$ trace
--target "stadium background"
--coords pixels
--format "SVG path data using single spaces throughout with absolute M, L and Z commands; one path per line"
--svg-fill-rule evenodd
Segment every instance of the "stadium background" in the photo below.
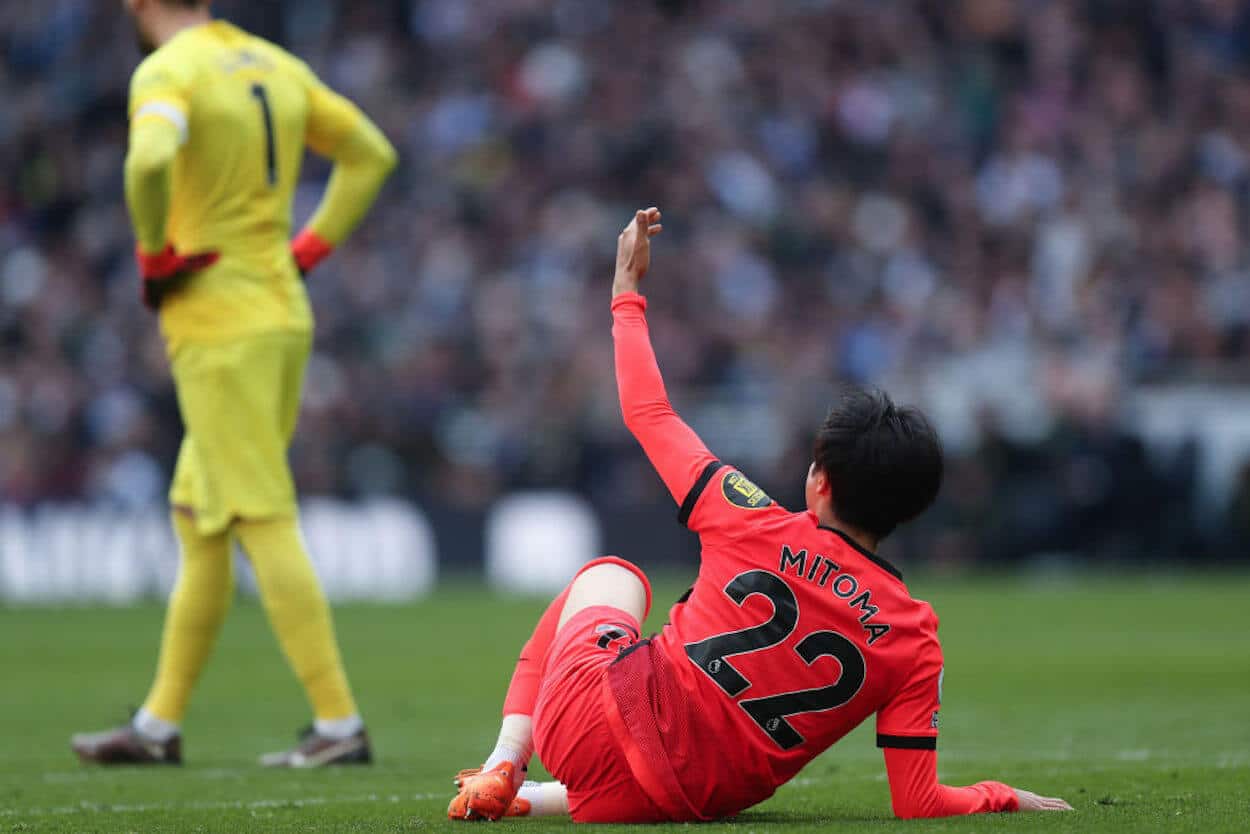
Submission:
M 1233 0 L 658 0 L 216 0 L 218 12 L 290 47 L 375 116 L 401 152 L 402 165 L 360 230 L 312 279 L 319 337 L 293 456 L 312 553 L 335 600 L 335 623 L 379 760 L 373 768 L 280 772 L 255 767 L 257 753 L 284 747 L 308 709 L 253 600 L 236 603 L 187 717 L 185 768 L 137 771 L 79 768 L 65 744 L 72 732 L 117 721 L 149 681 L 177 556 L 162 498 L 181 429 L 155 320 L 140 305 L 122 193 L 126 82 L 139 57 L 116 0 L 0 0 L 0 811 L 0 828 L 27 831 L 448 831 L 449 776 L 489 750 L 515 651 L 545 602 L 482 590 L 483 564 L 515 588 L 565 581 L 570 561 L 606 549 L 657 567 L 655 629 L 694 571 L 694 545 L 619 418 L 611 372 L 607 284 L 616 232 L 637 205 L 662 205 L 666 227 L 650 282 L 652 331 L 675 403 L 717 450 L 786 504 L 797 506 L 809 432 L 842 379 L 879 384 L 933 412 L 951 455 L 941 506 L 883 549 L 941 615 L 945 662 L 940 777 L 952 785 L 994 777 L 1071 800 L 1076 814 L 895 822 L 870 725 L 838 743 L 768 802 L 715 830 L 787 834 L 846 830 L 1230 833 L 1247 830 L 1250 543 L 1250 277 L 1250 3 Z M 297 204 L 310 212 L 328 171 L 311 163 Z
M 585 503 L 593 529 L 577 542 L 654 564 L 693 556 L 661 485 L 620 423 L 612 377 L 607 307 L 610 262 L 617 229 L 634 205 L 661 205 L 667 228 L 648 287 L 657 349 L 677 406 L 721 456 L 746 470 L 784 505 L 798 506 L 811 429 L 842 380 L 881 385 L 936 416 L 951 458 L 940 506 L 883 551 L 909 568 L 1245 561 L 1250 537 L 1250 214 L 1250 10 L 1238 0 L 976 0 L 611 3 L 607 0 L 373 0 L 359 3 L 217 0 L 216 12 L 291 48 L 377 119 L 400 151 L 403 165 L 358 233 L 309 283 L 320 328 L 292 459 L 302 494 L 414 508 L 442 571 L 478 568 L 500 500 L 537 491 Z M 112 1 L 54 0 L 0 6 L 0 541 L 0 596 L 20 596 L 47 549 L 91 540 L 40 518 L 159 519 L 181 427 L 154 320 L 139 304 L 122 191 L 126 81 L 139 58 L 129 24 Z M 311 212 L 328 169 L 307 164 L 298 212 Z M 73 590 L 77 561 L 40 587 Z M 166 583 L 175 565 L 172 544 L 159 555 Z

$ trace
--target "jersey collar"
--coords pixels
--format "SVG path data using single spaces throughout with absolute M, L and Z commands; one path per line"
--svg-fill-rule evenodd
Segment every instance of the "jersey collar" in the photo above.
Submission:
M 894 565 L 865 548 L 853 539 L 850 535 L 839 529 L 825 525 L 817 524 L 818 529 L 829 531 L 839 536 L 851 547 L 866 558 L 899 580 L 903 582 L 903 574 Z

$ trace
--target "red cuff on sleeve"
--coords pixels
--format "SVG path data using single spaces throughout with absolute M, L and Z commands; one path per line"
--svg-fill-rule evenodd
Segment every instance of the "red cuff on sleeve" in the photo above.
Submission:
M 334 246 L 312 231 L 305 229 L 294 238 L 291 244 L 291 250 L 293 257 L 300 272 L 305 275 L 313 269 L 333 252 Z

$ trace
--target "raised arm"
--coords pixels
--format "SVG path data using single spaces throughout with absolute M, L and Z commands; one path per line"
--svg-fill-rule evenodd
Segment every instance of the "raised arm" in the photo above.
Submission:
M 624 422 L 641 446 L 676 502 L 682 504 L 700 477 L 716 459 L 695 433 L 674 411 L 669 401 L 651 343 L 645 314 L 646 301 L 638 292 L 639 284 L 649 267 L 649 239 L 661 231 L 659 210 L 638 211 L 619 238 L 612 304 L 616 378 Z
M 382 185 L 397 163 L 397 152 L 377 126 L 352 103 L 323 84 L 309 71 L 308 89 L 309 109 L 306 136 L 309 147 L 315 152 L 334 161 L 334 167 L 325 194 L 315 213 L 292 243 L 292 251 L 301 273 L 307 273 L 344 241 L 371 207 Z

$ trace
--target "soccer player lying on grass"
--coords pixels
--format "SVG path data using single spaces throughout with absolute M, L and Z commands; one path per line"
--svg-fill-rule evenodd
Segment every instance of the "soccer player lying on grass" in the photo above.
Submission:
M 651 605 L 650 583 L 635 565 L 610 557 L 590 562 L 548 608 L 522 651 L 506 696 L 498 744 L 480 769 L 460 772 L 448 816 L 458 820 L 569 813 L 578 822 L 646 822 L 709 820 L 733 815 L 766 799 L 819 754 L 875 713 L 895 812 L 899 817 L 930 817 L 996 811 L 1071 809 L 1068 803 L 989 781 L 958 789 L 940 785 L 935 771 L 942 664 L 936 617 L 929 604 L 911 598 L 898 570 L 872 552 L 881 539 L 928 507 L 940 488 L 943 457 L 933 429 L 916 409 L 896 408 L 885 394 L 848 393 L 833 407 L 817 436 L 806 483 L 806 512 L 788 513 L 737 470 L 718 461 L 670 406 L 650 342 L 639 283 L 649 267 L 649 238 L 661 230 L 655 208 L 638 213 L 619 238 L 612 304 L 617 383 L 625 421 L 680 506 L 679 519 L 700 535 L 703 556 L 697 581 L 656 637 L 642 641 L 639 628 Z M 559 782 L 521 784 L 531 752 L 535 752 Z

